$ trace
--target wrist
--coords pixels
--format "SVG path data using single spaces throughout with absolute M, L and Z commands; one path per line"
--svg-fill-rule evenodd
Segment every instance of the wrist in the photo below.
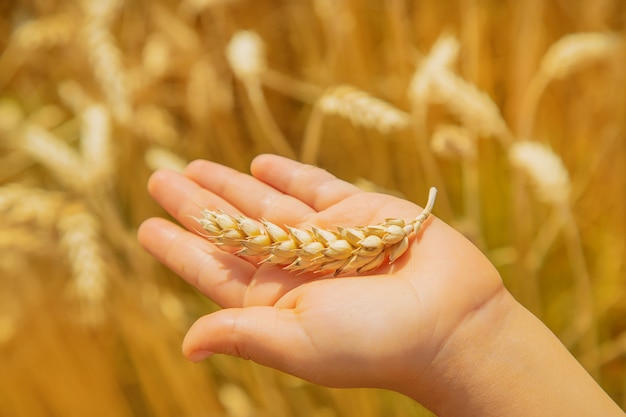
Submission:
M 448 338 L 430 367 L 426 371 L 415 386 L 403 393 L 411 397 L 441 417 L 450 416 L 497 416 L 506 415 L 510 417 L 533 415 L 554 416 L 567 415 L 592 416 L 622 416 L 623 412 L 596 383 L 546 326 L 515 300 L 504 288 L 478 309 L 468 316 Z
M 476 309 L 467 314 L 445 341 L 430 365 L 414 384 L 401 392 L 415 400 L 440 416 L 457 415 L 470 416 L 483 414 L 470 412 L 468 408 L 474 403 L 473 396 L 486 394 L 488 382 L 492 379 L 490 375 L 479 376 L 486 371 L 483 365 L 495 352 L 498 339 L 505 336 L 514 321 L 519 305 L 505 288 L 502 287 Z

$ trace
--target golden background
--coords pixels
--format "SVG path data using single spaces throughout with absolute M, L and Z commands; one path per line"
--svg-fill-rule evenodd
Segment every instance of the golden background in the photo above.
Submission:
M 446 1 L 296 0 L 158 0 L 28 0 L 0 2 L 0 410 L 2 416 L 339 416 L 421 416 L 430 414 L 404 397 L 383 391 L 325 389 L 233 357 L 215 357 L 201 364 L 189 364 L 179 352 L 185 329 L 196 318 L 217 308 L 143 253 L 134 236 L 142 219 L 163 213 L 150 199 L 144 186 L 152 170 L 162 167 L 178 169 L 197 157 L 214 160 L 245 171 L 252 157 L 263 152 L 281 153 L 317 164 L 342 178 L 370 189 L 395 193 L 422 204 L 429 185 L 438 185 L 441 195 L 434 212 L 471 238 L 498 267 L 509 290 L 552 329 L 619 405 L 626 407 L 626 190 L 626 61 L 625 57 L 626 3 L 620 0 L 450 0 Z M 516 160 L 517 145 L 531 141 L 540 145 L 526 162 Z M 234 39 L 253 41 L 237 51 Z

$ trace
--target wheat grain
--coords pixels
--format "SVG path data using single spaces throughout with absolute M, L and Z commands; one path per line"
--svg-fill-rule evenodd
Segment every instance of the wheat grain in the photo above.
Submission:
M 239 248 L 236 254 L 263 257 L 262 264 L 283 265 L 285 270 L 301 273 L 308 272 L 331 272 L 335 275 L 352 272 L 361 273 L 373 270 L 381 265 L 386 258 L 391 264 L 407 250 L 411 236 L 417 234 L 432 211 L 437 192 L 435 188 L 431 188 L 426 206 L 418 216 L 408 223 L 400 219 L 388 219 L 383 223 L 371 226 L 348 228 L 338 228 L 335 232 L 314 227 L 308 230 L 290 227 L 286 230 L 263 219 L 260 223 L 243 216 L 232 216 L 220 211 L 202 210 L 200 218 L 193 218 L 200 224 L 209 240 L 223 246 Z
M 526 174 L 534 186 L 535 191 L 539 200 L 551 204 L 564 204 L 569 200 L 571 187 L 568 173 L 560 157 L 547 147 L 539 143 L 530 141 L 521 141 L 513 144 L 509 150 L 509 157 L 513 165 Z
M 390 104 L 384 101 L 374 97 L 365 92 L 348 85 L 341 85 L 329 89 L 320 99 L 318 104 L 324 113 L 329 114 L 335 114 L 346 118 L 356 125 L 375 129 L 384 134 L 405 128 L 410 122 L 410 118 L 408 114 L 396 108 Z
M 540 70 L 547 78 L 552 79 L 563 78 L 581 68 L 594 62 L 595 61 L 613 56 L 622 41 L 621 37 L 615 33 L 577 33 L 564 36 L 551 46 L 542 59 L 540 66 Z

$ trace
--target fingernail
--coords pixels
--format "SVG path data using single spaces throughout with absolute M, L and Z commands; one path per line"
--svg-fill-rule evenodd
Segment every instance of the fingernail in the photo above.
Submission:
M 208 350 L 201 349 L 193 352 L 188 355 L 188 359 L 193 362 L 198 362 L 203 360 L 209 357 L 214 354 L 214 353 Z

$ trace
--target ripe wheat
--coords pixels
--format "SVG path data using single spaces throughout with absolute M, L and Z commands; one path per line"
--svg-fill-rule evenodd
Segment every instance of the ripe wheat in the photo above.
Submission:
M 60 243 L 67 253 L 74 281 L 71 289 L 78 302 L 83 304 L 84 309 L 82 318 L 95 323 L 103 318 L 103 301 L 105 297 L 108 285 L 107 272 L 107 263 L 103 256 L 102 242 L 99 221 L 80 203 L 74 203 L 66 206 L 59 217 L 57 225 L 60 236 Z
M 622 41 L 619 35 L 615 33 L 578 33 L 566 35 L 552 45 L 541 60 L 539 72 L 550 79 L 556 79 L 563 78 L 590 63 L 613 56 L 618 52 L 620 45 Z
M 376 129 L 384 134 L 405 128 L 410 122 L 409 114 L 402 111 L 390 104 L 384 101 L 374 97 L 365 92 L 348 85 L 339 85 L 328 90 L 320 99 L 318 104 L 323 112 L 327 114 L 336 114 L 344 117 L 348 119 L 355 125 Z
M 256 78 L 265 70 L 266 66 L 265 49 L 264 42 L 258 34 L 250 31 L 240 31 L 234 35 L 227 47 L 226 55 L 233 71 L 238 78 L 245 79 L 249 77 Z
M 423 211 L 414 219 L 408 223 L 401 219 L 387 219 L 384 223 L 362 227 L 338 228 L 335 232 L 314 227 L 309 230 L 287 227 L 287 231 L 271 222 L 262 219 L 260 223 L 244 216 L 232 216 L 221 211 L 202 210 L 200 218 L 194 218 L 207 233 L 205 237 L 219 245 L 238 248 L 237 255 L 258 256 L 263 257 L 262 264 L 283 265 L 285 270 L 301 273 L 310 272 L 332 272 L 335 276 L 349 272 L 364 273 L 379 267 L 388 258 L 390 264 L 407 251 L 410 237 L 418 232 L 431 212 L 435 201 L 437 190 L 433 187 L 430 191 L 427 203 Z
M 431 150 L 437 155 L 446 158 L 452 159 L 456 158 L 473 159 L 477 156 L 476 141 L 474 135 L 468 130 L 460 126 L 448 124 L 444 124 L 436 127 L 431 139 Z
M 521 171 L 524 172 L 534 186 L 537 197 L 540 201 L 551 204 L 566 204 L 570 197 L 571 185 L 568 172 L 561 159 L 558 155 L 549 148 L 543 144 L 531 141 L 520 141 L 513 144 L 509 151 L 509 157 L 513 165 Z
M 26 125 L 21 143 L 21 148 L 34 159 L 49 169 L 59 180 L 69 187 L 76 190 L 83 190 L 87 182 L 83 174 L 83 165 L 81 155 L 67 143 L 49 131 L 40 127 L 31 125 Z
M 87 169 L 90 182 L 100 184 L 109 180 L 114 172 L 113 143 L 112 142 L 110 117 L 109 112 L 106 107 L 98 104 L 94 104 L 86 107 L 82 113 L 81 135 L 80 146 L 83 163 Z
M 123 124 L 128 123 L 131 118 L 132 108 L 128 74 L 123 64 L 122 52 L 118 46 L 110 27 L 113 19 L 118 12 L 121 2 L 112 1 L 108 2 L 85 3 L 85 11 L 87 15 L 87 23 L 83 30 L 83 45 L 94 75 L 109 106 L 114 117 Z

